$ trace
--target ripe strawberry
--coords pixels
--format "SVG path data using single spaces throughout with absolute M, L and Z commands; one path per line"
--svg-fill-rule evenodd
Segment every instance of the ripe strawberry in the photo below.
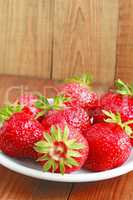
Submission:
M 70 97 L 71 99 L 72 100 L 66 103 L 66 104 L 71 106 L 76 105 L 77 105 L 83 108 L 88 110 L 89 109 L 97 105 L 98 101 L 97 94 L 94 92 L 92 92 L 89 86 L 91 84 L 92 80 L 91 76 L 88 74 L 84 74 L 81 76 L 77 76 L 73 78 L 67 80 L 68 83 L 67 83 L 63 85 L 59 88 L 59 95 L 62 94 L 66 97 Z
M 2 128 L 0 134 L 0 149 L 6 154 L 13 157 L 25 158 L 36 158 L 37 154 L 33 149 L 33 146 L 35 142 L 42 139 L 43 135 L 43 128 L 40 123 L 36 120 L 30 115 L 23 112 L 18 109 L 14 109 L 14 113 L 12 113 L 12 109 L 9 106 L 4 108 L 0 114 L 0 118 L 3 123 Z
M 131 150 L 131 146 L 130 141 L 124 130 L 118 125 L 113 123 L 107 124 L 109 123 L 102 122 L 100 123 L 94 124 L 88 131 L 86 134 L 86 138 L 88 142 L 89 146 L 89 154 L 87 160 L 85 164 L 85 168 L 86 168 L 93 171 L 102 171 L 111 169 L 119 166 L 123 164 L 128 158 L 130 154 Z
M 46 173 L 48 171 L 53 172 L 62 173 L 60 174 L 68 173 L 79 170 L 82 167 L 86 160 L 88 155 L 88 144 L 85 138 L 78 131 L 73 129 L 69 126 L 69 127 L 65 124 L 62 123 L 55 126 L 51 126 L 48 131 L 44 133 L 44 139 L 36 143 L 34 148 L 37 153 L 38 153 L 39 157 L 37 161 L 41 163 L 42 166 L 43 164 L 43 169 Z
M 68 124 L 82 132 L 87 130 L 88 128 L 91 124 L 90 119 L 88 114 L 85 110 L 78 106 L 76 107 L 69 107 L 65 105 L 68 100 L 70 99 L 65 98 L 62 96 L 58 96 L 53 99 L 53 103 L 52 105 L 44 98 L 46 97 L 41 97 L 41 101 L 38 101 L 36 104 L 37 107 L 43 110 L 41 111 L 42 114 L 44 109 L 44 113 L 47 112 L 45 115 L 45 116 L 41 123 L 44 127 L 48 127 L 56 123 L 56 124 L 60 123 L 63 118 Z
M 98 122 L 105 119 L 104 118 L 102 111 L 103 109 L 105 110 L 115 112 L 113 113 L 119 112 L 121 115 L 123 121 L 127 121 L 133 119 L 133 86 L 131 85 L 126 84 L 119 79 L 115 82 L 116 90 L 112 91 L 110 91 L 102 96 L 101 97 L 100 102 L 100 106 L 93 111 L 95 111 L 93 115 L 94 117 L 94 121 L 96 122 Z M 97 113 L 98 110 L 98 115 Z M 101 108 L 101 112 L 100 110 Z
M 18 103 L 23 106 L 23 111 L 26 113 L 31 115 L 35 117 L 38 113 L 39 111 L 40 113 L 40 110 L 36 108 L 34 104 L 35 104 L 35 103 L 38 99 L 38 97 L 33 95 L 22 95 L 24 96 L 20 96 L 18 100 Z

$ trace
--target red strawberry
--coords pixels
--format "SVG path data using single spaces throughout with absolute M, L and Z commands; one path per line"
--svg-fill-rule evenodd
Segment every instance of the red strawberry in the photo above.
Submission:
M 94 121 L 96 122 L 100 122 L 98 121 L 104 120 L 104 117 L 102 113 L 103 108 L 105 110 L 115 112 L 113 113 L 119 112 L 121 115 L 123 121 L 127 121 L 131 119 L 133 119 L 133 86 L 131 85 L 126 84 L 119 79 L 115 82 L 116 90 L 110 92 L 110 91 L 102 96 L 101 95 L 100 103 L 100 107 L 95 109 L 94 115 Z M 97 110 L 98 112 L 100 114 L 97 114 Z M 101 112 L 100 110 L 101 107 Z
M 61 122 L 63 118 L 69 125 L 70 125 L 75 128 L 76 128 L 82 132 L 82 131 L 86 131 L 91 124 L 90 119 L 88 114 L 85 110 L 78 106 L 76 107 L 68 107 L 65 105 L 67 101 L 67 98 L 65 98 L 62 96 L 58 96 L 53 99 L 53 103 L 52 105 L 44 98 L 46 97 L 41 97 L 41 101 L 38 101 L 36 104 L 38 108 L 42 109 L 42 112 L 43 114 L 46 112 L 44 119 L 42 120 L 42 124 L 44 127 L 48 127 L 54 124 L 57 124 Z M 44 110 L 44 113 L 43 112 Z
M 9 116 L 8 115 L 9 112 L 11 114 L 9 107 L 7 108 L 9 109 L 5 109 L 5 112 L 2 112 L 6 115 L 4 116 L 0 115 L 1 116 L 5 118 L 6 120 L 3 124 L 0 134 L 0 147 L 2 151 L 3 152 L 8 155 L 13 157 L 17 157 L 24 158 L 24 157 L 29 158 L 36 158 L 37 154 L 33 149 L 33 146 L 35 142 L 42 139 L 43 135 L 43 128 L 40 123 L 36 120 L 30 115 L 23 112 L 17 112 Z
M 36 143 L 34 148 L 38 153 L 40 155 L 38 161 L 39 162 L 43 165 L 43 170 L 46 171 L 55 172 L 65 174 L 63 173 L 68 173 L 79 170 L 82 167 L 86 160 L 88 155 L 88 144 L 85 138 L 78 131 L 73 129 L 65 124 L 62 123 L 55 126 L 52 126 L 48 131 L 44 133 L 44 139 Z
M 97 109 L 96 108 L 94 113 L 93 111 L 94 122 L 98 122 L 103 121 L 106 117 L 102 112 L 103 109 L 109 111 L 111 111 L 115 113 L 119 112 L 121 116 L 123 122 L 125 122 L 129 120 L 133 120 L 133 86 L 131 85 L 126 84 L 119 79 L 115 82 L 116 90 L 111 92 L 109 92 L 102 96 L 100 102 L 100 106 L 101 106 L 99 110 Z M 132 146 L 133 144 L 133 138 L 129 138 L 131 139 Z M 131 122 L 130 127 L 133 128 L 133 123 L 132 124 Z
M 86 138 L 88 142 L 89 146 L 89 154 L 86 162 L 85 165 L 86 168 L 93 171 L 102 171 L 111 169 L 119 166 L 123 164 L 128 158 L 130 154 L 131 150 L 131 146 L 130 141 L 124 130 L 118 125 L 113 123 L 111 124 L 106 123 L 102 122 L 103 123 L 98 123 L 93 125 L 88 131 L 86 134 Z
M 63 110 L 59 111 L 53 110 L 55 111 L 49 111 L 48 113 L 42 121 L 42 125 L 45 126 L 43 127 L 51 125 L 56 122 L 56 123 L 60 123 L 60 120 L 61 122 L 63 118 L 64 120 L 65 121 L 70 125 L 75 128 L 76 128 L 82 132 L 87 130 L 90 126 L 91 124 L 90 125 L 90 120 L 88 115 L 87 112 L 80 108 L 77 108 L 73 107 L 71 108 L 67 108 Z
M 35 103 L 38 99 L 38 97 L 33 95 L 22 95 L 24 96 L 20 96 L 18 100 L 18 103 L 23 106 L 23 110 L 24 112 L 32 115 L 35 116 L 39 113 L 37 112 L 40 112 L 40 110 L 36 108 L 34 104 L 35 104 Z
M 77 76 L 73 78 L 66 80 L 69 82 L 63 85 L 59 89 L 59 95 L 62 94 L 66 97 L 70 97 L 71 99 L 71 101 L 67 102 L 67 105 L 72 105 L 70 106 L 76 105 L 81 106 L 83 108 L 88 110 L 88 109 L 93 107 L 97 105 L 98 101 L 97 95 L 96 93 L 91 91 L 89 85 L 91 84 L 92 80 L 91 76 L 88 74 L 84 74 L 81 76 Z

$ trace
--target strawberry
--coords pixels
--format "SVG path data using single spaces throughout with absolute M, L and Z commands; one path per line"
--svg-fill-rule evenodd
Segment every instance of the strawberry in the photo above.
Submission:
M 116 90 L 112 91 L 110 91 L 102 96 L 100 100 L 100 107 L 95 109 L 95 112 L 93 112 L 94 122 L 98 122 L 103 121 L 106 117 L 102 112 L 103 109 L 109 111 L 113 111 L 111 112 L 115 113 L 119 112 L 121 116 L 123 122 L 125 122 L 129 120 L 133 120 L 133 86 L 125 83 L 119 79 L 115 82 Z M 131 139 L 132 146 L 133 144 L 133 138 L 129 138 Z M 132 124 L 131 122 L 130 127 L 133 128 L 133 123 Z
M 63 86 L 59 87 L 59 95 L 61 94 L 65 96 L 66 97 L 70 97 L 71 99 L 71 101 L 67 102 L 67 105 L 74 106 L 72 105 L 77 105 L 83 108 L 88 110 L 88 109 L 92 108 L 97 105 L 98 101 L 97 94 L 94 92 L 92 92 L 90 87 L 88 86 L 90 85 L 92 81 L 92 77 L 88 74 L 84 74 L 81 76 L 77 76 L 67 80 L 67 83 L 62 85 Z
M 34 116 L 36 116 L 38 113 L 39 112 L 41 111 L 34 106 L 36 105 L 34 105 L 38 98 L 37 96 L 31 95 L 22 95 L 24 96 L 20 96 L 18 100 L 18 103 L 23 106 L 23 110 L 24 112 Z
M 15 108 L 8 106 L 2 109 L 0 113 L 0 120 L 3 124 L 0 133 L 0 149 L 6 154 L 13 157 L 25 158 L 36 158 L 37 154 L 33 149 L 34 143 L 42 139 L 43 135 L 43 128 L 40 123 L 36 120 L 30 115 L 22 111 L 21 110 L 19 106 Z M 14 108 L 14 113 L 13 111 Z
M 58 96 L 53 99 L 53 104 L 51 105 L 47 100 L 45 97 L 41 97 L 40 102 L 39 99 L 36 103 L 37 108 L 42 109 L 42 113 L 41 111 L 42 114 L 44 109 L 45 116 L 41 123 L 44 127 L 48 127 L 55 123 L 57 124 L 61 122 L 63 118 L 71 127 L 76 128 L 81 132 L 86 131 L 91 124 L 90 119 L 88 114 L 85 110 L 78 106 L 76 107 L 70 107 L 66 106 L 66 102 L 67 102 L 70 100 L 62 96 Z
M 109 123 L 103 122 L 95 124 L 89 128 L 85 135 L 89 145 L 89 154 L 87 160 L 85 164 L 85 168 L 86 168 L 93 171 L 102 171 L 111 169 L 119 166 L 123 164 L 128 158 L 131 152 L 131 144 L 129 138 L 125 132 L 126 131 L 128 130 L 128 124 L 123 125 L 123 128 L 118 124 L 115 123 L 120 116 L 120 115 L 115 116 L 112 112 L 111 114 L 115 119 L 114 121 L 110 119 L 107 119 L 107 122 L 111 122 Z
M 44 132 L 44 136 L 42 140 L 37 142 L 34 147 L 34 150 L 38 153 L 38 157 L 37 161 L 43 166 L 43 170 L 46 172 L 50 171 L 51 172 L 55 172 L 63 174 L 66 173 L 70 173 L 81 169 L 87 158 L 88 154 L 88 144 L 86 140 L 83 136 L 83 135 L 78 132 L 78 130 L 76 130 L 64 123 L 59 124 L 51 126 L 47 132 Z
M 115 82 L 115 85 L 116 89 L 112 91 L 110 91 L 102 96 L 101 95 L 99 109 L 97 106 L 94 110 L 94 121 L 98 122 L 105 119 L 102 113 L 102 109 L 109 111 L 111 111 L 115 113 L 118 112 L 120 113 L 123 121 L 127 121 L 131 119 L 133 119 L 133 86 L 125 83 L 119 79 Z M 97 110 L 98 112 L 100 114 L 97 114 Z M 101 108 L 101 113 L 100 111 Z

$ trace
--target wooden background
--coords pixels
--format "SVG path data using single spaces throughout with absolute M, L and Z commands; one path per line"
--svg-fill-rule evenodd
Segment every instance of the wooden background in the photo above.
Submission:
M 114 79 L 118 77 L 131 82 L 133 74 L 133 0 L 53 0 L 0 0 L 0 74 L 10 74 L 31 76 L 55 79 L 62 79 L 70 75 L 77 74 L 88 71 L 93 72 L 95 78 L 97 82 L 111 84 Z

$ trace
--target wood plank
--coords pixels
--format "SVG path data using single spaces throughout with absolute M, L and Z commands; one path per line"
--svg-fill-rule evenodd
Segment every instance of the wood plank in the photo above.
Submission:
M 125 81 L 133 82 L 133 43 L 133 11 L 132 13 L 133 7 L 133 1 L 131 0 L 123 1 L 125 0 L 120 0 L 120 4 L 119 25 L 118 44 L 117 45 L 117 69 L 116 78 L 118 78 L 118 77 L 124 80 Z
M 88 71 L 92 72 L 97 82 L 104 83 L 110 83 L 113 81 L 115 72 L 116 42 L 117 31 L 118 7 L 118 0 L 114 0 L 110 1 L 104 0 L 99 1 L 95 0 L 83 0 L 69 0 L 65 1 L 59 0 L 55 0 L 54 21 L 54 30 L 53 53 L 53 79 L 60 79 L 65 78 L 71 75 L 77 74 Z
M 0 200 L 33 200 L 66 200 L 68 197 L 71 190 L 72 184 L 66 183 L 60 183 L 44 181 L 39 180 L 24 176 L 10 171 L 0 165 Z M 45 94 L 45 92 L 47 96 L 52 96 L 53 94 L 54 96 L 56 83 L 52 82 L 53 81 L 48 81 L 41 79 L 26 78 L 15 76 L 1 76 L 0 74 L 0 82 L 1 80 L 0 89 L 0 96 L 3 98 L 0 98 L 0 104 L 1 104 L 7 101 L 6 94 L 7 93 L 9 93 L 9 99 L 15 97 L 20 94 L 21 90 L 25 92 L 41 92 Z
M 71 194 L 69 198 L 69 200 L 81 200 L 81 196 L 82 198 L 82 200 L 129 200 L 133 199 L 132 181 L 133 177 L 133 172 L 126 175 L 122 176 L 118 178 L 113 179 L 99 182 L 93 183 L 89 183 L 75 184 L 75 185 Z
M 0 43 L 1 47 L 0 60 L 0 73 L 35 76 L 38 77 L 50 78 L 51 64 L 51 59 L 52 37 L 52 14 L 53 10 L 52 7 L 53 1 L 51 0 L 46 1 L 42 0 L 37 1 L 35 0 L 25 0 L 21 1 L 15 0 L 1 0 L 0 3 Z
M 66 200 L 68 197 L 71 190 L 71 184 L 66 183 L 62 183 L 43 181 L 24 176 L 10 171 L 0 166 L 0 177 L 1 175 L 0 182 L 0 199 L 3 200 L 28 200 Z

